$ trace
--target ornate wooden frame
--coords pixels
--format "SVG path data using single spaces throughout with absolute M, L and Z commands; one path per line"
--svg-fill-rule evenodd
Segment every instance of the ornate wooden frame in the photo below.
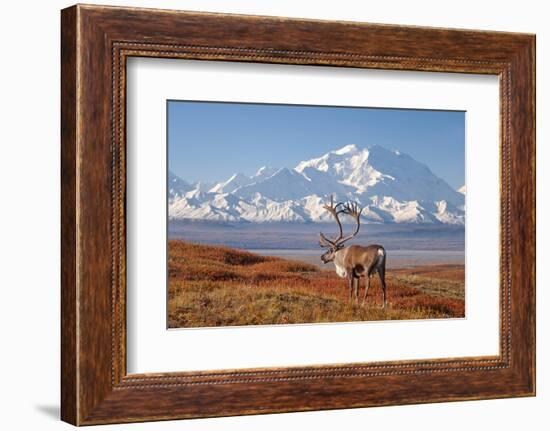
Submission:
M 374 406 L 535 395 L 535 35 L 367 24 L 158 10 L 76 5 L 62 11 L 61 43 L 62 51 L 62 154 L 62 342 L 61 419 L 76 425 Z M 501 339 L 499 356 L 321 366 L 128 375 L 125 366 L 125 69 L 128 56 L 136 56 L 351 67 L 492 74 L 500 76 L 501 136 Z

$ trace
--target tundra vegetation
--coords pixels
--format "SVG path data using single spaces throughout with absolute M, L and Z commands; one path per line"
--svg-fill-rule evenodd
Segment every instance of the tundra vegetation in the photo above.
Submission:
M 264 256 L 232 248 L 199 244 L 178 240 L 170 240 L 168 267 L 169 278 L 168 299 L 168 324 L 169 328 L 337 322 L 448 318 L 459 318 L 465 316 L 464 289 L 464 265 L 428 265 L 397 269 L 388 269 L 386 276 L 388 288 L 388 306 L 386 310 L 381 309 L 382 293 L 377 276 L 372 278 L 365 306 L 349 301 L 347 281 L 338 277 L 331 268 L 326 270 L 309 263 L 269 256 Z M 364 279 L 360 287 L 364 289 Z

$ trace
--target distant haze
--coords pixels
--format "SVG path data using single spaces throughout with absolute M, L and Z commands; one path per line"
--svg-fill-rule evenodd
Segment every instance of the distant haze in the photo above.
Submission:
M 359 150 L 377 145 L 407 154 L 428 166 L 437 177 L 441 178 L 455 190 L 464 185 L 465 167 L 465 112 L 366 108 L 322 107 L 316 106 L 168 101 L 168 135 L 169 169 L 180 178 L 188 182 L 216 183 L 226 180 L 237 172 L 252 177 L 260 166 L 268 166 L 273 168 L 294 167 L 301 161 L 308 160 L 353 143 Z

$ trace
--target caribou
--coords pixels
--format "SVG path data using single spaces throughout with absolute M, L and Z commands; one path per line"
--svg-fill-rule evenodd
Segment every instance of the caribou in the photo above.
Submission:
M 339 233 L 337 238 L 328 238 L 320 231 L 320 246 L 328 249 L 320 258 L 325 265 L 330 262 L 334 263 L 337 275 L 342 278 L 347 278 L 349 283 L 349 298 L 352 302 L 352 291 L 355 297 L 355 302 L 359 303 L 359 283 L 361 277 L 365 277 L 365 289 L 362 304 L 365 304 L 370 283 L 370 277 L 377 273 L 381 283 L 383 294 L 383 303 L 382 308 L 386 309 L 387 301 L 387 291 L 385 279 L 386 251 L 381 245 L 374 244 L 366 246 L 352 245 L 346 248 L 345 243 L 357 235 L 360 229 L 360 217 L 363 210 L 356 202 L 339 203 L 335 204 L 332 195 L 330 203 L 322 206 L 333 216 L 338 226 Z M 342 224 L 340 218 L 341 214 L 351 217 L 356 221 L 356 227 L 354 232 L 344 237 Z

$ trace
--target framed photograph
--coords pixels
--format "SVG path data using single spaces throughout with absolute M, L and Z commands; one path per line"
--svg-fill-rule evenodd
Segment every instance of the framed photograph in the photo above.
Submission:
M 62 384 L 61 419 L 81 425 L 527 396 L 535 395 L 535 35 L 81 5 L 62 10 Z
M 464 270 L 465 220 L 465 112 L 379 108 L 184 101 L 170 100 L 167 105 L 168 129 L 168 328 L 179 328 L 387 320 L 465 318 Z M 418 161 L 404 151 L 424 155 L 432 168 Z M 377 279 L 368 298 L 371 276 Z M 388 304 L 388 284 L 392 287 Z

